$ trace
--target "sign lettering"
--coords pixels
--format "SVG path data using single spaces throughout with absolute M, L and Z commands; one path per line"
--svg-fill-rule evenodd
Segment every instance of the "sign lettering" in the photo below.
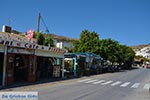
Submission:
M 58 52 L 62 53 L 66 52 L 64 49 L 56 48 L 44 46 L 36 44 L 26 43 L 22 42 L 10 41 L 0 40 L 0 44 L 5 45 L 17 47 L 22 47 L 23 48 L 34 49 L 45 50 L 53 52 Z

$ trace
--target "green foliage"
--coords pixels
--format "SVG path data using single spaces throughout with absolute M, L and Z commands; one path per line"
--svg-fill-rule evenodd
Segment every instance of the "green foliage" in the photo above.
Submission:
M 46 37 L 44 41 L 44 45 L 47 46 L 54 47 L 55 46 L 54 43 L 53 39 L 49 36 L 47 37 Z
M 80 35 L 80 39 L 73 42 L 74 48 L 74 52 L 88 52 L 97 53 L 95 54 L 101 55 L 101 57 L 105 60 L 109 60 L 112 64 L 114 63 L 125 64 L 129 65 L 134 60 L 135 52 L 131 49 L 133 48 L 127 47 L 129 46 L 119 44 L 119 42 L 111 39 L 109 38 L 110 39 L 105 39 L 101 40 L 99 39 L 99 35 L 95 32 L 90 32 L 87 30 L 83 30 Z
M 150 59 L 148 59 L 142 56 L 138 55 L 134 57 L 135 59 L 141 61 L 141 63 L 149 62 L 150 60 Z
M 38 43 L 39 45 L 43 45 L 45 40 L 44 35 L 42 33 L 38 33 Z
M 122 46 L 120 49 L 120 51 L 122 51 L 120 55 L 120 57 L 123 57 L 119 60 L 123 62 L 121 63 L 123 63 L 125 68 L 130 67 L 133 61 L 134 61 L 135 53 L 132 48 L 126 46 Z
M 53 38 L 52 40 L 51 36 L 44 37 L 43 33 L 41 33 L 35 32 L 33 38 L 36 38 L 38 40 L 38 44 L 41 45 L 49 46 L 54 47 L 55 46 L 54 43 Z
M 80 37 L 79 41 L 75 41 L 74 44 L 75 48 L 74 46 L 75 49 L 73 50 L 76 52 L 91 52 L 96 53 L 98 48 L 97 49 L 98 45 L 97 47 L 99 41 L 99 37 L 97 33 L 95 32 L 90 32 L 87 30 L 83 30 L 80 35 Z
M 134 60 L 135 52 L 131 49 L 133 48 L 127 47 L 129 46 L 119 44 L 118 42 L 110 39 L 103 39 L 105 40 L 101 40 L 100 43 L 100 55 L 102 56 L 104 60 L 108 60 L 113 63 L 124 64 L 129 64 L 127 65 L 132 64 L 130 63 Z
M 104 60 L 108 60 L 112 62 L 116 62 L 118 57 L 117 58 L 118 54 L 118 47 L 119 43 L 116 41 L 109 39 L 103 39 L 105 40 L 101 40 L 100 43 L 99 50 L 100 48 L 99 53 L 103 58 Z
M 37 38 L 36 39 L 38 38 L 38 34 L 40 34 L 38 32 L 34 32 L 33 38 Z
M 73 50 L 73 52 L 77 52 L 80 51 L 80 46 L 79 48 L 80 43 L 79 40 L 75 40 L 72 42 L 74 47 Z
M 64 49 L 65 49 L 69 52 L 67 53 L 72 53 L 73 51 L 74 50 L 67 47 L 64 47 Z

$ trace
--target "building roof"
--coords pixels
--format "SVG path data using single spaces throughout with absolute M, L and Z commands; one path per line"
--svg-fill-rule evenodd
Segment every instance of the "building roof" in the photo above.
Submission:
M 35 39 L 33 39 L 30 41 L 26 38 L 28 37 L 22 36 L 19 34 L 13 34 L 4 32 L 0 32 L 0 44 L 5 45 L 16 47 L 24 48 L 33 49 L 42 50 L 54 52 L 60 53 L 64 53 L 67 51 L 64 49 L 62 49 L 54 47 L 49 47 L 41 45 L 39 45 L 37 44 Z
M 20 34 L 16 34 L 3 32 L 0 32 L 0 37 L 2 40 L 13 41 L 19 42 L 23 42 L 30 43 L 28 42 L 33 43 L 37 43 L 37 40 L 35 39 L 28 40 L 27 37 Z
M 54 39 L 67 41 L 78 40 L 80 39 L 75 38 L 71 38 L 63 36 L 61 36 L 54 34 L 43 34 L 46 36 L 50 36 Z
M 141 45 L 139 46 L 134 46 L 133 49 L 135 51 L 136 55 L 139 55 L 144 57 L 150 59 L 150 45 Z

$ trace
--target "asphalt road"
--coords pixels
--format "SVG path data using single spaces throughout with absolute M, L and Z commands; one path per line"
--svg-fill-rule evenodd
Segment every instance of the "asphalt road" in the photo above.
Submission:
M 119 72 L 112 73 L 108 73 L 97 75 L 91 76 L 75 79 L 58 82 L 49 83 L 33 86 L 18 88 L 12 90 L 19 91 L 24 91 L 22 90 L 31 91 L 38 91 L 39 99 L 40 100 L 150 100 L 150 94 L 148 89 L 150 86 L 150 69 L 136 69 L 132 70 L 128 70 Z

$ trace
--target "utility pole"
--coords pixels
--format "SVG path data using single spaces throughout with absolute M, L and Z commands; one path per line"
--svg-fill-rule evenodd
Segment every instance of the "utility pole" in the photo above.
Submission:
M 40 28 L 40 22 L 41 16 L 39 11 L 38 18 L 38 24 L 37 31 L 39 34 Z

